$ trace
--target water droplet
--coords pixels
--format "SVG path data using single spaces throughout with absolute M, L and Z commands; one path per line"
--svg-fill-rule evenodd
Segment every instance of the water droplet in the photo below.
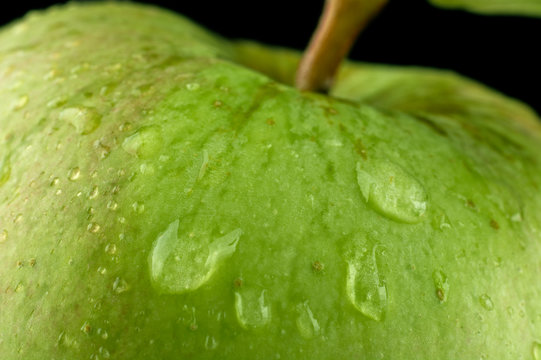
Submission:
M 373 210 L 390 219 L 401 222 L 410 223 L 415 223 L 419 222 L 423 219 L 428 207 L 428 202 L 427 195 L 422 185 L 401 167 L 394 163 L 387 160 L 379 159 L 357 163 L 357 179 L 362 195 L 367 203 Z
M 98 267 L 97 272 L 102 275 L 105 275 L 107 273 L 107 269 L 104 267 L 100 267 L 102 266 Z
M 541 343 L 536 341 L 534 341 L 532 347 L 532 351 L 533 359 L 536 360 L 541 360 Z
M 92 329 L 91 325 L 87 322 L 84 322 L 80 329 L 83 333 L 88 334 L 86 335 L 90 334 L 90 333 Z
M 253 328 L 265 326 L 270 322 L 271 316 L 270 307 L 265 298 L 266 290 L 259 291 L 259 289 L 247 287 L 243 286 L 241 289 L 235 292 L 235 307 L 238 323 L 244 328 Z
M 205 344 L 204 345 L 207 350 L 213 350 L 217 348 L 218 344 L 217 340 L 212 336 L 208 335 L 205 340 Z
M 186 88 L 190 91 L 194 91 L 199 89 L 200 88 L 200 84 L 198 83 L 188 83 L 187 85 L 186 83 Z
M 112 255 L 116 254 L 117 250 L 117 248 L 115 244 L 107 244 L 105 248 L 105 252 Z
M 14 111 L 15 110 L 19 110 L 25 107 L 28 103 L 29 99 L 28 95 L 23 95 L 17 100 L 13 106 Z
M 88 199 L 92 199 L 96 198 L 99 194 L 99 190 L 98 186 L 94 186 L 91 190 L 88 195 Z
M 207 169 L 209 160 L 208 153 L 206 150 L 203 150 L 203 157 L 202 162 L 198 176 L 198 180 L 202 179 Z
M 60 181 L 58 177 L 56 177 L 51 181 L 50 186 L 56 186 L 58 185 Z
M 66 121 L 72 124 L 75 128 L 77 133 L 84 135 L 90 134 L 98 128 L 101 122 L 101 117 L 94 109 L 83 107 L 74 107 L 65 109 L 59 114 L 59 119 L 62 121 Z
M 116 211 L 118 207 L 118 203 L 116 201 L 112 200 L 107 203 L 107 207 L 109 210 Z
M 355 308 L 367 317 L 377 321 L 382 321 L 386 309 L 387 301 L 387 292 L 385 283 L 380 277 L 377 265 L 376 256 L 378 245 L 375 245 L 372 250 L 371 255 L 366 252 L 359 252 L 348 262 L 346 290 L 348 298 Z
M 479 301 L 482 307 L 489 311 L 493 310 L 494 306 L 492 299 L 486 294 L 484 294 L 479 297 Z
M 434 285 L 436 289 L 436 295 L 440 302 L 443 303 L 447 301 L 448 297 L 449 289 L 449 285 L 448 281 L 447 276 L 446 274 L 439 270 L 435 270 L 432 275 L 434 283 Z
M 233 255 L 243 230 L 237 229 L 209 243 L 210 239 L 186 236 L 179 238 L 178 233 L 179 221 L 177 220 L 170 224 L 167 229 L 155 240 L 149 259 L 151 277 L 155 285 L 163 291 L 169 293 L 182 293 L 195 290 L 209 280 L 223 261 Z
M 145 210 L 145 205 L 138 202 L 134 202 L 132 205 L 132 207 L 133 211 L 139 214 L 142 214 Z
M 68 179 L 71 181 L 75 181 L 80 178 L 81 173 L 79 167 L 75 167 L 75 168 L 70 169 L 68 173 Z
M 113 285 L 113 291 L 119 294 L 123 293 L 129 290 L 130 288 L 129 284 L 123 279 L 118 277 L 117 277 L 114 282 Z
M 146 127 L 142 127 L 133 134 L 125 139 L 122 144 L 122 148 L 127 152 L 140 158 L 149 158 L 156 154 L 161 150 L 163 141 L 160 128 L 156 126 L 150 126 Z
M 108 333 L 105 329 L 99 328 L 97 331 L 97 333 L 102 339 L 107 340 L 108 338 Z
M 101 228 L 99 224 L 95 223 L 91 223 L 87 226 L 87 230 L 92 233 L 96 233 L 99 232 L 100 228 Z
M 3 243 L 7 241 L 8 237 L 8 231 L 4 229 L 0 233 L 0 243 Z
M 297 306 L 297 310 L 298 316 L 296 320 L 296 324 L 299 331 L 302 336 L 307 339 L 313 338 L 313 337 L 318 335 L 320 331 L 320 327 L 319 323 L 315 318 L 309 306 L 307 301 Z

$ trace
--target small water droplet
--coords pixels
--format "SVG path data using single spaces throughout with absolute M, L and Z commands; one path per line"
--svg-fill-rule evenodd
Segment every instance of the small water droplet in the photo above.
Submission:
M 88 199 L 95 199 L 99 194 L 99 190 L 98 186 L 94 186 L 91 190 L 88 195 Z
M 320 327 L 319 323 L 315 318 L 309 306 L 307 301 L 302 303 L 297 306 L 297 311 L 298 315 L 296 320 L 296 324 L 299 331 L 302 336 L 307 339 L 313 338 L 313 337 L 318 335 L 320 331 Z
M 383 319 L 387 304 L 387 292 L 385 283 L 380 277 L 377 264 L 376 255 L 378 245 L 375 245 L 369 255 L 367 251 L 358 252 L 348 263 L 346 289 L 348 298 L 355 308 L 368 318 L 378 321 Z
M 105 252 L 112 255 L 116 254 L 117 250 L 117 248 L 115 244 L 109 243 L 111 244 L 107 244 L 105 248 Z
M 235 308 L 238 322 L 244 329 L 262 327 L 268 324 L 271 319 L 271 315 L 270 306 L 265 298 L 266 290 L 259 290 L 258 288 L 244 287 L 235 292 Z
M 81 174 L 79 166 L 74 168 L 70 169 L 68 173 L 68 179 L 71 181 L 75 181 L 79 179 Z
M 123 149 L 130 154 L 142 158 L 149 158 L 156 154 L 161 150 L 163 142 L 160 128 L 156 126 L 147 126 L 139 129 L 132 135 L 124 139 L 122 146 Z
M 532 347 L 532 351 L 533 359 L 536 360 L 541 360 L 541 342 L 535 341 L 534 340 Z
M 14 110 L 19 110 L 25 107 L 28 103 L 29 99 L 28 95 L 24 95 L 20 97 L 19 98 L 14 104 L 13 107 Z
M 118 277 L 117 277 L 114 282 L 113 285 L 113 291 L 119 294 L 123 293 L 129 290 L 130 288 L 129 284 L 123 279 Z
M 58 177 L 56 177 L 51 181 L 50 186 L 56 186 L 58 185 L 60 181 Z
M 99 224 L 95 223 L 91 223 L 87 225 L 87 230 L 92 233 L 96 233 L 99 232 L 100 228 L 101 228 Z
M 116 201 L 112 200 L 107 203 L 107 207 L 109 210 L 116 211 L 118 207 L 118 203 Z
M 107 273 L 107 269 L 104 267 L 100 267 L 102 266 L 98 267 L 97 272 L 102 275 L 105 275 Z
M 448 297 L 449 289 L 449 285 L 447 277 L 447 275 L 443 272 L 439 270 L 435 270 L 437 271 L 434 271 L 432 277 L 433 277 L 434 285 L 436 289 L 436 295 L 440 302 L 443 303 L 447 301 Z
M 200 88 L 200 84 L 198 83 L 190 83 L 186 84 L 186 86 L 187 90 L 192 91 L 198 90 Z
M 88 335 L 91 331 L 92 329 L 91 325 L 87 322 L 85 321 L 81 327 L 80 330 L 84 333 Z
M 59 115 L 59 119 L 62 121 L 66 121 L 72 124 L 75 128 L 77 133 L 84 135 L 90 134 L 98 128 L 101 122 L 101 117 L 94 109 L 83 107 L 73 107 L 62 110 Z
M 4 229 L 0 233 L 0 243 L 3 243 L 7 241 L 8 237 L 8 231 Z
M 108 338 L 108 333 L 105 329 L 99 328 L 97 331 L 97 333 L 102 339 L 107 340 Z
M 357 163 L 357 181 L 363 197 L 369 206 L 375 211 L 388 218 L 399 222 L 410 223 L 416 223 L 422 221 L 427 210 L 428 204 L 428 200 L 426 192 L 421 184 L 400 166 L 387 160 L 378 159 Z
M 204 345 L 207 350 L 212 350 L 216 349 L 218 345 L 218 341 L 212 336 L 208 335 L 205 340 L 205 344 Z
M 98 351 L 101 356 L 105 359 L 106 359 L 110 358 L 110 354 L 108 350 L 106 348 L 102 347 L 100 347 Z
M 155 285 L 163 291 L 169 293 L 182 293 L 195 290 L 209 280 L 224 260 L 232 256 L 243 231 L 238 228 L 211 242 L 206 238 L 194 238 L 187 235 L 182 238 L 178 237 L 179 221 L 177 220 L 170 224 L 164 232 L 160 234 L 154 243 L 149 258 L 151 277 Z
M 139 214 L 142 214 L 145 210 L 145 205 L 141 203 L 137 202 L 134 202 L 132 205 L 132 207 L 133 211 Z
M 479 301 L 482 307 L 489 311 L 493 310 L 494 306 L 492 299 L 486 294 L 484 294 L 479 297 Z

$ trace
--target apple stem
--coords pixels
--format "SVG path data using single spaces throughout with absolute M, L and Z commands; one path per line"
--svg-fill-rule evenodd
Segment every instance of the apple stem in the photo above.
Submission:
M 340 64 L 349 52 L 356 38 L 369 22 L 382 8 L 388 0 L 326 0 L 324 9 L 318 25 L 304 54 L 297 71 L 296 78 L 296 86 L 299 90 L 306 91 L 328 92 L 332 85 L 336 73 Z

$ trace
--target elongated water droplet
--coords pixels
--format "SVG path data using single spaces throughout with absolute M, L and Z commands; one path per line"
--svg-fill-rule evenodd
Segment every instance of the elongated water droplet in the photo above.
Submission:
M 314 316 L 309 306 L 307 301 L 297 306 L 297 311 L 298 315 L 296 320 L 296 324 L 299 331 L 302 336 L 307 339 L 313 338 L 313 337 L 318 335 L 320 331 L 320 326 L 317 320 Z
M 388 218 L 399 222 L 410 223 L 416 223 L 422 221 L 427 210 L 428 204 L 427 194 L 421 184 L 401 167 L 394 163 L 387 160 L 378 159 L 357 163 L 357 180 L 363 197 L 369 206 L 375 211 Z
M 494 306 L 492 299 L 486 294 L 484 294 L 479 297 L 479 301 L 482 307 L 489 311 L 493 310 Z
M 63 110 L 59 115 L 59 119 L 62 121 L 66 121 L 72 124 L 75 128 L 77 133 L 84 135 L 90 134 L 98 128 L 101 122 L 101 116 L 94 109 L 83 107 L 71 107 Z
M 72 181 L 75 181 L 79 179 L 81 173 L 79 167 L 75 167 L 75 168 L 70 169 L 68 173 L 68 179 Z
M 370 254 L 366 252 L 357 254 L 348 262 L 346 290 L 348 298 L 355 308 L 367 317 L 380 322 L 383 319 L 387 304 L 387 292 L 385 283 L 380 277 L 376 259 L 377 245 L 375 245 Z
M 14 104 L 13 107 L 14 110 L 19 110 L 25 107 L 28 103 L 29 99 L 28 95 L 24 95 L 20 97 L 19 98 Z
M 160 127 L 156 126 L 150 126 L 146 127 L 142 127 L 133 134 L 125 139 L 122 144 L 122 148 L 127 152 L 140 158 L 149 158 L 156 154 L 161 150 L 163 142 Z
M 534 341 L 532 347 L 532 351 L 533 359 L 536 360 L 541 360 L 541 343 L 536 341 Z
M 6 183 L 9 179 L 11 174 L 11 168 L 9 160 L 6 156 L 5 159 L 4 157 L 1 162 L 0 160 L 0 187 Z
M 178 235 L 179 221 L 177 220 L 170 224 L 166 230 L 155 240 L 149 259 L 151 277 L 155 285 L 162 291 L 168 293 L 182 293 L 192 291 L 197 289 L 209 280 L 224 260 L 230 257 L 236 250 L 237 244 L 242 233 L 242 229 L 236 229 L 221 237 L 210 242 L 208 238 L 192 237 L 188 235 L 180 237 Z
M 0 231 L 0 243 L 3 243 L 7 241 L 8 237 L 8 231 L 4 229 L 5 230 Z
M 271 316 L 270 306 L 269 306 L 265 297 L 266 295 L 266 290 L 261 290 L 257 288 L 246 288 L 244 286 L 235 292 L 235 307 L 238 323 L 244 328 L 256 328 L 264 326 L 270 322 Z
M 447 301 L 448 297 L 449 289 L 449 285 L 448 280 L 446 274 L 439 270 L 437 270 L 433 272 L 433 277 L 434 285 L 436 289 L 436 295 L 437 297 L 442 303 Z

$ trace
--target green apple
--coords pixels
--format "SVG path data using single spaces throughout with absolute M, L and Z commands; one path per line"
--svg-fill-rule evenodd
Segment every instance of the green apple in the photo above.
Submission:
M 82 359 L 541 359 L 541 124 L 530 108 L 476 83 L 446 71 L 349 63 L 341 70 L 329 96 L 299 91 L 291 86 L 299 60 L 297 52 L 244 42 L 229 42 L 172 13 L 149 6 L 107 2 L 96 4 L 75 3 L 32 14 L 0 31 L 0 358 L 7 360 Z

